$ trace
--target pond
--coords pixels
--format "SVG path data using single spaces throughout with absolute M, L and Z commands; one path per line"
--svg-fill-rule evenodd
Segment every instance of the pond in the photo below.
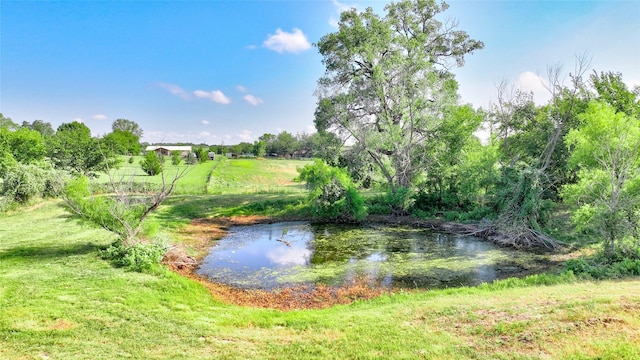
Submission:
M 232 227 L 228 235 L 213 246 L 197 272 L 213 281 L 241 288 L 270 290 L 289 286 L 321 284 L 339 286 L 357 279 L 364 279 L 374 285 L 390 288 L 439 288 L 475 285 L 506 277 L 523 275 L 543 269 L 548 264 L 545 257 L 515 250 L 502 248 L 478 238 L 443 234 L 416 228 L 379 225 L 360 226 L 314 225 L 304 222 L 283 222 L 279 223 Z

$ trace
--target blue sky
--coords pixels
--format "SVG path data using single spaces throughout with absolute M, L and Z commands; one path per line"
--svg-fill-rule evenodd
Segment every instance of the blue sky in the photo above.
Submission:
M 0 6 L 0 112 L 19 123 L 38 119 L 50 122 L 55 128 L 64 122 L 83 121 L 96 136 L 108 133 L 115 118 L 125 118 L 137 122 L 144 131 L 143 142 L 186 142 L 214 144 L 253 141 L 263 133 L 312 132 L 316 82 L 324 71 L 319 54 L 313 44 L 326 34 L 333 31 L 341 9 L 352 6 L 362 9 L 368 6 L 381 13 L 386 2 L 373 1 L 20 1 L 2 0 Z M 573 71 L 575 56 L 585 53 L 592 59 L 591 68 L 600 71 L 618 71 L 630 86 L 640 85 L 640 1 L 472 1 L 449 1 L 450 7 L 441 18 L 457 18 L 460 28 L 485 44 L 485 48 L 468 57 L 464 67 L 456 70 L 462 102 L 487 107 L 495 94 L 495 83 L 503 79 L 536 93 L 536 100 L 544 102 L 545 96 L 538 76 L 545 77 L 547 65 L 564 64 L 565 73 Z

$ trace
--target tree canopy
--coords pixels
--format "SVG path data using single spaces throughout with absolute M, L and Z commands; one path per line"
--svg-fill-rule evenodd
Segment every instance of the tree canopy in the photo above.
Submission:
M 447 9 L 447 5 L 424 0 L 406 1 L 388 4 L 385 17 L 380 17 L 370 7 L 361 13 L 354 9 L 342 13 L 338 31 L 324 36 L 317 45 L 326 69 L 325 75 L 321 78 L 316 92 L 319 100 L 315 115 L 315 124 L 318 132 L 332 131 L 346 139 L 351 138 L 381 171 L 392 191 L 411 186 L 422 171 L 434 160 L 435 152 L 434 141 L 440 141 L 447 115 L 457 104 L 457 84 L 452 73 L 448 71 L 450 66 L 463 64 L 465 55 L 482 48 L 484 43 L 472 39 L 463 31 L 456 30 L 457 23 L 453 21 L 440 22 L 435 16 Z
M 136 122 L 126 119 L 116 119 L 112 124 L 112 129 L 114 132 L 118 130 L 128 132 L 140 138 L 142 137 L 143 131 Z
M 86 125 L 78 122 L 64 123 L 59 126 L 55 135 L 47 138 L 47 155 L 57 168 L 67 170 L 73 173 L 84 174 L 93 174 L 94 172 L 106 170 L 115 160 L 112 153 L 106 146 L 102 146 L 100 139 L 91 137 L 90 130 Z

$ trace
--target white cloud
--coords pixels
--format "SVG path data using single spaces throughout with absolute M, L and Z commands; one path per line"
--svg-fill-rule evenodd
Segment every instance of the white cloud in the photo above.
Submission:
M 536 104 L 540 105 L 543 104 L 550 99 L 550 95 L 546 87 L 546 82 L 541 77 L 531 71 L 527 71 L 520 74 L 518 78 L 516 83 L 516 87 L 522 90 L 529 92 L 533 92 L 534 97 L 533 98 Z
M 172 94 L 185 100 L 189 100 L 192 96 L 186 91 L 179 86 L 174 84 L 159 82 L 158 85 L 159 86 L 167 91 Z
M 209 99 L 214 102 L 222 104 L 228 104 L 232 101 L 220 91 L 218 90 L 214 90 L 209 92 L 201 90 L 195 90 L 193 93 L 196 97 Z
M 92 119 L 97 120 L 106 120 L 107 118 L 107 116 L 102 114 L 97 114 L 92 116 Z
M 206 131 L 203 131 L 199 133 L 200 137 L 207 138 L 211 136 L 211 134 L 210 133 Z
M 249 130 L 244 130 L 235 136 L 238 138 L 243 141 L 249 141 L 252 139 L 253 133 Z
M 244 96 L 244 100 L 248 102 L 250 104 L 254 106 L 256 106 L 262 104 L 263 104 L 264 101 L 260 98 L 258 98 L 250 94 Z
M 244 86 L 238 85 L 236 88 L 239 92 L 244 93 L 248 92 L 247 91 L 247 90 Z
M 82 123 L 84 122 L 82 118 L 74 118 L 73 121 L 75 122 Z
M 200 122 L 204 125 L 208 125 L 211 123 L 207 120 L 203 120 Z
M 294 28 L 292 33 L 284 32 L 279 27 L 274 35 L 270 34 L 263 44 L 263 46 L 279 53 L 285 52 L 296 53 L 310 49 L 311 45 L 306 36 L 300 29 Z

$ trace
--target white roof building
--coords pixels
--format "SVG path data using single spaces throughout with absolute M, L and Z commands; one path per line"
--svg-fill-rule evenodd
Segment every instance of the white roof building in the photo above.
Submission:
M 180 151 L 183 156 L 185 156 L 189 154 L 192 150 L 192 146 L 180 146 L 158 145 L 150 145 L 152 146 L 147 146 L 145 150 L 148 151 L 154 151 L 160 153 L 164 155 L 168 155 L 173 151 Z

